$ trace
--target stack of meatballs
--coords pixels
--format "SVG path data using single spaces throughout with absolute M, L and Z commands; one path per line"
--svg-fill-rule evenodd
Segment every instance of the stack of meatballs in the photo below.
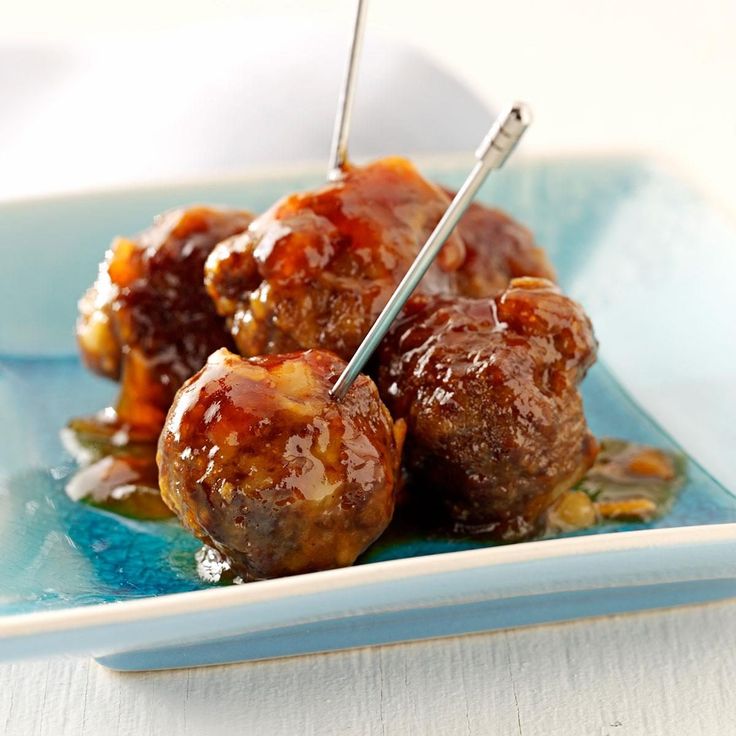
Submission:
M 392 518 L 399 493 L 408 506 L 436 508 L 453 530 L 503 541 L 521 541 L 537 534 L 547 509 L 591 467 L 598 449 L 585 420 L 579 385 L 596 356 L 596 341 L 587 314 L 556 287 L 554 271 L 529 231 L 502 212 L 473 203 L 371 361 L 341 402 L 330 398 L 330 389 L 448 206 L 452 194 L 424 179 L 406 159 L 388 158 L 363 166 L 348 166 L 341 181 L 285 197 L 262 215 L 198 206 L 167 213 L 136 238 L 114 240 L 95 283 L 81 301 L 77 333 L 83 357 L 91 369 L 122 383 L 117 407 L 100 415 L 99 430 L 157 443 L 161 496 L 187 529 L 220 554 L 245 581 L 351 565 L 385 530 Z

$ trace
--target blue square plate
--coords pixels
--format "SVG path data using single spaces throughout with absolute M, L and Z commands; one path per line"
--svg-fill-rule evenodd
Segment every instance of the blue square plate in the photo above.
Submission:
M 3 564 L 0 568 L 0 658 L 87 651 L 117 669 L 153 669 L 226 662 L 431 637 L 736 596 L 736 498 L 701 467 L 705 466 L 728 487 L 736 489 L 736 469 L 731 461 L 736 410 L 734 383 L 736 293 L 728 275 L 736 272 L 736 232 L 687 187 L 650 164 L 628 159 L 579 158 L 524 161 L 493 177 L 481 195 L 530 225 L 553 259 L 564 288 L 590 312 L 602 345 L 602 359 L 584 382 L 586 410 L 593 432 L 673 448 L 684 447 L 690 455 L 687 483 L 669 514 L 649 525 L 611 525 L 565 538 L 499 547 L 448 539 L 406 537 L 373 546 L 356 567 L 230 587 L 209 587 L 197 578 L 192 555 L 199 545 L 173 522 L 135 522 L 70 501 L 62 489 L 74 465 L 59 442 L 59 430 L 70 417 L 96 410 L 113 400 L 116 386 L 92 377 L 80 364 L 72 335 L 77 299 L 91 281 L 110 237 L 143 229 L 157 212 L 185 203 L 212 202 L 262 210 L 282 194 L 315 185 L 323 178 L 320 170 L 6 203 L 0 206 L 0 520 Z M 469 162 L 422 165 L 423 171 L 451 186 L 461 182 Z

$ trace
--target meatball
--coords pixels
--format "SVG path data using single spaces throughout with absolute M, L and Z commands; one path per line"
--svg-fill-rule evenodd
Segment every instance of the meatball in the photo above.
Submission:
M 360 375 L 342 402 L 333 401 L 328 392 L 346 363 L 333 354 L 319 350 L 244 359 L 224 349 L 214 352 L 203 369 L 181 387 L 172 406 L 159 442 L 158 459 L 161 495 L 186 528 L 227 558 L 233 571 L 248 581 L 350 565 L 382 533 L 392 518 L 403 437 L 404 422 L 394 424 L 371 379 Z
M 175 393 L 184 380 L 201 368 L 209 354 L 220 347 L 233 345 L 223 319 L 219 317 L 204 287 L 204 262 L 216 244 L 231 235 L 245 230 L 252 219 L 247 212 L 196 206 L 169 212 L 156 218 L 154 225 L 133 239 L 116 238 L 100 268 L 97 280 L 80 301 L 77 335 L 83 358 L 91 370 L 122 383 L 116 418 L 109 414 L 102 424 L 130 426 L 138 436 L 156 439 Z
M 556 280 L 555 272 L 543 249 L 536 245 L 531 231 L 500 210 L 491 208 L 478 203 L 472 203 L 458 223 L 458 232 L 465 245 L 466 257 L 457 274 L 457 290 L 460 295 L 476 298 L 494 297 L 500 294 L 508 285 L 512 278 L 530 276 Z M 455 195 L 448 191 L 449 196 Z
M 444 505 L 458 531 L 484 534 L 509 542 L 529 537 L 539 530 L 545 508 L 581 478 L 595 458 L 597 446 L 587 427 L 578 385 L 595 358 L 597 346 L 590 323 L 582 308 L 546 279 L 514 279 L 507 290 L 494 300 L 457 297 L 413 297 L 404 315 L 382 347 L 379 386 L 393 415 L 407 420 L 407 463 L 417 480 L 416 487 L 428 489 Z
M 289 195 L 253 222 L 247 232 L 216 247 L 206 264 L 206 283 L 220 313 L 228 318 L 239 352 L 247 356 L 318 347 L 332 351 L 346 359 L 352 355 L 450 203 L 446 194 L 423 178 L 407 160 L 391 157 L 365 166 L 349 166 L 343 180 L 306 193 Z M 420 293 L 454 292 L 454 272 L 465 259 L 465 247 L 457 234 L 452 236 L 419 287 Z

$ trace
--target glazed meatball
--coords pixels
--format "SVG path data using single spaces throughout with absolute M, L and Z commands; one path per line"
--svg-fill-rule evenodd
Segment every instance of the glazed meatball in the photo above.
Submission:
M 407 420 L 407 463 L 416 478 L 415 488 L 431 490 L 452 518 L 458 531 L 485 534 L 500 540 L 517 541 L 537 533 L 544 511 L 558 495 L 576 483 L 593 463 L 597 446 L 587 427 L 578 385 L 595 358 L 597 346 L 590 323 L 581 307 L 547 280 L 527 278 L 513 280 L 507 290 L 494 300 L 457 297 L 414 297 L 409 303 L 406 313 L 382 348 L 379 386 L 393 415 Z
M 157 438 L 174 395 L 181 384 L 203 365 L 208 355 L 219 347 L 230 346 L 232 341 L 223 319 L 218 315 L 204 288 L 204 262 L 216 244 L 231 235 L 244 231 L 253 218 L 247 212 L 198 206 L 172 211 L 158 217 L 152 226 L 133 239 L 116 238 L 100 268 L 97 280 L 80 301 L 77 335 L 84 361 L 94 372 L 122 382 L 116 417 L 109 415 L 106 420 L 114 432 L 117 425 L 129 425 L 138 436 Z
M 253 222 L 247 233 L 219 245 L 206 262 L 207 285 L 220 313 L 228 318 L 239 351 L 246 356 L 317 347 L 333 351 L 347 360 L 352 355 L 448 206 L 449 198 L 439 188 L 423 179 L 409 162 L 400 158 L 389 158 L 364 166 L 350 166 L 343 179 L 314 191 L 288 196 Z M 456 234 L 450 238 L 418 289 L 424 293 L 454 292 L 454 272 L 465 259 L 464 244 Z
M 460 295 L 477 298 L 498 296 L 508 285 L 512 278 L 527 276 L 544 278 L 554 281 L 557 276 L 543 249 L 537 246 L 532 232 L 501 210 L 488 207 L 478 203 L 472 203 L 459 222 L 457 230 L 465 245 L 466 257 L 457 274 L 457 290 Z M 455 195 L 448 191 L 450 197 Z
M 318 350 L 245 359 L 222 349 L 212 355 L 203 369 L 181 387 L 169 413 L 159 443 L 158 460 L 161 495 L 188 530 L 228 559 L 234 572 L 249 581 L 350 565 L 384 530 L 392 517 L 403 436 L 403 422 L 394 424 L 371 379 L 360 375 L 342 402 L 333 401 L 328 392 L 346 363 L 333 354 Z

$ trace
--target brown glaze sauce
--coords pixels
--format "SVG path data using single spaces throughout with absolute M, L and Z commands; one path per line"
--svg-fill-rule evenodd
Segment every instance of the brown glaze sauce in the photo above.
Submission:
M 478 537 L 507 542 L 580 529 L 609 520 L 649 520 L 666 511 L 683 476 L 674 456 L 655 449 L 605 439 L 600 452 L 586 425 L 578 385 L 595 358 L 597 345 L 586 313 L 554 285 L 555 272 L 528 230 L 501 211 L 473 203 L 381 348 L 376 367 L 382 399 L 370 378 L 361 375 L 343 402 L 333 402 L 328 391 L 447 207 L 452 194 L 425 180 L 405 158 L 387 158 L 365 166 L 350 166 L 343 181 L 286 197 L 254 221 L 247 212 L 195 206 L 167 213 L 134 239 L 115 239 L 95 283 L 81 301 L 77 333 L 84 360 L 92 370 L 122 383 L 116 407 L 71 421 L 63 438 L 81 466 L 66 488 L 71 497 L 126 516 L 155 520 L 176 516 L 205 546 L 196 559 L 203 580 L 239 582 L 349 565 L 385 531 Z M 399 490 L 403 508 L 391 524 Z M 400 458 L 408 425 L 407 453 Z M 227 351 L 236 347 L 248 360 Z
M 401 158 L 387 158 L 365 166 L 349 167 L 343 180 L 314 191 L 287 196 L 253 222 L 247 233 L 219 245 L 207 261 L 206 284 L 221 314 L 228 318 L 239 352 L 247 356 L 319 347 L 349 359 L 450 203 L 446 193 L 420 176 L 412 164 Z M 420 285 L 420 292 L 435 293 L 455 291 L 454 274 L 465 259 L 465 247 L 458 235 L 452 235 Z
M 548 513 L 546 535 L 552 535 L 562 532 L 579 530 L 610 521 L 648 522 L 663 515 L 672 505 L 685 478 L 684 457 L 656 448 L 612 438 L 601 439 L 600 451 L 595 463 L 577 487 L 562 495 Z
M 328 392 L 345 363 L 333 354 L 318 350 L 245 359 L 223 350 L 213 353 L 204 368 L 183 386 L 171 408 L 159 447 L 161 496 L 190 531 L 228 558 L 233 570 L 244 579 L 259 579 L 348 565 L 384 531 L 393 514 L 397 477 L 403 440 L 403 422 L 395 425 L 379 398 L 377 389 L 369 377 L 359 376 L 342 402 L 333 401 Z
M 393 416 L 406 418 L 408 430 L 406 461 L 409 472 L 418 479 L 429 501 L 438 499 L 460 532 L 478 533 L 509 542 L 538 534 L 543 514 L 559 494 L 573 486 L 591 466 L 598 448 L 586 425 L 578 384 L 595 358 L 597 345 L 588 319 L 580 306 L 563 295 L 555 285 L 544 279 L 516 279 L 497 299 L 470 299 L 459 297 L 414 297 L 384 344 L 380 358 L 379 388 Z
M 113 430 L 118 425 L 108 416 L 113 410 L 106 410 L 96 417 L 73 419 L 62 432 L 62 442 L 78 463 L 79 468 L 66 483 L 67 494 L 74 500 L 81 501 L 129 517 L 144 520 L 158 520 L 171 518 L 173 514 L 163 501 L 159 492 L 158 473 L 156 462 L 156 443 L 120 428 Z M 107 436 L 102 435 L 101 428 L 107 429 Z
M 66 439 L 82 461 L 82 468 L 69 483 L 72 496 L 119 513 L 142 518 L 164 518 L 172 515 L 159 496 L 155 458 L 158 438 L 171 402 L 182 382 L 200 368 L 212 350 L 233 344 L 223 319 L 218 316 L 203 285 L 204 262 L 216 244 L 226 237 L 246 229 L 252 218 L 248 212 L 196 206 L 167 212 L 135 238 L 116 238 L 100 268 L 98 278 L 81 300 L 76 332 L 83 359 L 91 370 L 122 384 L 116 405 L 91 416 L 70 421 Z
M 101 437 L 121 431 L 156 440 L 179 385 L 203 365 L 208 355 L 218 348 L 233 345 L 223 320 L 218 316 L 204 288 L 203 273 L 205 259 L 219 241 L 246 228 L 252 219 L 250 213 L 197 206 L 169 212 L 157 218 L 153 226 L 133 239 L 117 238 L 112 244 L 96 281 L 80 301 L 77 335 L 83 359 L 92 371 L 122 383 L 115 410 L 88 419 L 88 424 L 99 419 Z
M 527 276 L 556 280 L 555 272 L 543 249 L 536 245 L 533 233 L 501 210 L 489 207 L 476 202 L 471 204 L 459 222 L 457 231 L 465 246 L 466 256 L 456 275 L 457 291 L 460 295 L 473 298 L 496 297 L 506 288 L 512 279 Z M 454 191 L 446 190 L 450 197 L 454 197 Z

